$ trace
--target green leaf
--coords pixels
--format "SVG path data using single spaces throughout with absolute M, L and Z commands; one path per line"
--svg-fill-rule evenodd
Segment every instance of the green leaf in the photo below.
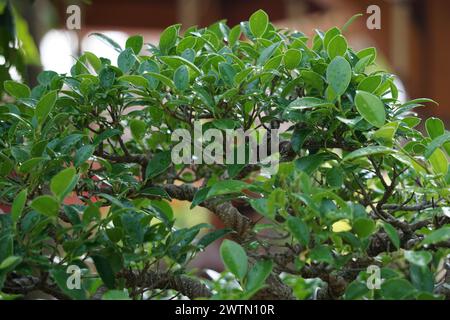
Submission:
M 219 69 L 220 74 L 224 82 L 229 86 L 233 86 L 234 84 L 234 80 L 236 73 L 235 69 L 229 64 L 225 62 L 221 62 L 218 67 Z
M 93 145 L 85 145 L 76 151 L 76 153 L 74 159 L 74 165 L 75 167 L 79 167 L 81 165 L 86 161 L 93 155 L 95 148 L 95 146 Z
M 30 206 L 35 210 L 41 214 L 51 217 L 55 217 L 58 215 L 60 203 L 53 197 L 48 195 L 44 195 L 36 198 L 31 202 Z
M 122 50 L 121 46 L 118 44 L 113 40 L 107 36 L 103 34 L 99 33 L 92 33 L 88 36 L 94 36 L 99 38 L 111 46 L 118 52 L 120 53 Z
M 381 294 L 383 298 L 397 300 L 404 299 L 411 296 L 415 290 L 411 283 L 404 279 L 393 278 L 395 279 L 389 279 L 385 281 L 381 284 Z
M 398 128 L 399 124 L 398 122 L 391 122 L 386 124 L 376 131 L 374 132 L 373 137 L 374 139 L 387 146 L 391 147 L 393 146 L 394 138 L 396 132 Z
M 238 193 L 240 192 L 244 189 L 249 188 L 250 185 L 242 181 L 236 180 L 222 180 L 224 181 L 219 181 L 212 185 L 207 195 L 207 198 L 212 198 L 210 197 L 221 195 L 233 193 Z
M 422 241 L 422 245 L 436 244 L 437 243 L 445 241 L 449 239 L 450 239 L 450 226 L 448 225 L 447 225 L 439 229 L 433 231 L 427 235 L 426 235 L 424 240 Z
M 129 124 L 130 126 L 130 130 L 134 139 L 137 140 L 142 140 L 144 137 L 147 129 L 147 125 L 143 120 L 137 119 L 132 119 Z
M 260 260 L 249 270 L 246 282 L 246 287 L 245 285 L 247 291 L 254 291 L 259 289 L 264 286 L 266 280 L 272 271 L 273 265 L 272 261 L 268 260 Z
M 178 34 L 178 26 L 174 25 L 167 28 L 161 33 L 159 45 L 160 51 L 164 54 L 168 54 L 170 50 L 173 46 L 175 46 Z
M 43 161 L 46 159 L 42 157 L 35 157 L 37 158 L 32 158 L 24 162 L 19 168 L 19 172 L 22 173 L 29 173 L 37 166 Z
M 165 85 L 173 89 L 175 89 L 176 88 L 174 82 L 169 78 L 161 74 L 160 74 L 153 72 L 147 72 L 144 74 L 152 77 L 160 81 Z
M 421 267 L 424 267 L 428 265 L 432 260 L 432 256 L 430 252 L 426 251 L 410 251 L 406 250 L 405 249 L 404 254 L 405 259 L 411 263 Z
M 357 218 L 353 223 L 352 227 L 353 229 L 360 238 L 365 238 L 369 236 L 374 232 L 375 228 L 375 223 L 372 219 L 366 218 Z
M 189 85 L 189 75 L 188 68 L 184 65 L 179 66 L 174 73 L 174 83 L 175 85 L 178 90 L 183 91 L 187 89 Z
M 215 230 L 205 235 L 201 238 L 197 244 L 197 246 L 205 248 L 206 247 L 211 244 L 215 241 L 232 232 L 232 229 L 226 228 L 222 229 Z
M 444 152 L 440 149 L 436 149 L 433 153 L 428 159 L 432 167 L 434 172 L 437 174 L 441 174 L 444 176 L 447 174 L 448 170 L 448 160 Z
M 413 265 L 410 265 L 410 278 L 412 283 L 417 290 L 424 291 L 430 293 L 432 293 L 434 288 L 434 278 L 433 274 L 427 266 L 420 266 L 415 264 L 411 264 Z
M 341 95 L 345 92 L 349 85 L 351 80 L 352 74 L 351 66 L 346 59 L 340 56 L 336 56 L 330 63 L 327 68 L 326 73 L 326 77 L 327 81 L 337 96 Z
M 391 224 L 385 222 L 384 221 L 383 226 L 384 229 L 391 241 L 395 246 L 398 250 L 400 247 L 400 239 L 398 234 L 396 230 Z
M 116 75 L 113 69 L 111 68 L 105 68 L 100 71 L 99 76 L 100 86 L 104 88 L 110 88 L 114 83 Z
M 119 81 L 123 81 L 131 84 L 137 87 L 142 87 L 147 88 L 149 87 L 149 83 L 147 79 L 145 77 L 138 75 L 125 75 L 118 78 Z
M 239 39 L 241 35 L 241 26 L 238 24 L 231 29 L 228 36 L 228 43 L 231 48 Z
M 131 48 L 136 55 L 138 55 L 140 52 L 142 48 L 143 44 L 143 37 L 139 35 L 136 35 L 129 37 L 126 42 L 126 48 Z
M 329 247 L 325 245 L 319 245 L 312 250 L 309 255 L 311 259 L 320 262 L 324 262 L 329 264 L 333 264 L 334 260 L 332 254 L 332 253 Z
M 358 149 L 346 155 L 343 159 L 343 161 L 349 161 L 354 160 L 358 158 L 371 156 L 374 155 L 387 154 L 391 154 L 395 152 L 395 150 L 394 149 L 383 146 L 371 146 L 359 149 Z
M 108 288 L 113 289 L 115 286 L 115 275 L 110 263 L 106 257 L 98 255 L 91 256 L 94 261 L 95 266 L 97 271 L 103 282 Z
M 4 274 L 6 273 L 4 272 L 8 273 L 21 263 L 23 261 L 22 257 L 18 256 L 10 256 L 0 262 L 0 277 Z M 0 286 L 2 286 L 2 284 L 0 281 Z
M 26 203 L 27 197 L 27 189 L 25 188 L 15 197 L 11 208 L 11 217 L 13 221 L 13 223 L 17 223 L 19 220 L 21 216 Z
M 326 175 L 326 177 L 327 183 L 331 186 L 329 187 L 337 188 L 341 188 L 344 182 L 344 175 L 342 169 L 334 167 L 330 169 L 329 169 Z
M 73 166 L 65 169 L 61 171 L 52 178 L 50 184 L 50 189 L 55 196 L 61 201 L 72 191 L 76 184 L 78 180 L 78 176 L 76 174 L 76 170 Z
M 348 45 L 346 39 L 341 35 L 336 35 L 329 43 L 327 49 L 327 53 L 330 59 L 334 59 L 337 56 L 344 56 L 347 50 Z
M 426 158 L 430 158 L 431 156 L 435 151 L 435 150 L 439 148 L 447 142 L 450 141 L 450 132 L 447 132 L 435 138 L 427 145 L 424 155 Z
M 137 60 L 131 48 L 127 48 L 119 54 L 117 62 L 119 67 L 124 73 L 128 73 L 133 67 L 136 64 Z
M 384 106 L 380 98 L 368 92 L 364 91 L 356 91 L 355 101 L 356 109 L 366 121 L 373 125 L 377 127 L 382 127 L 385 123 L 386 118 L 386 114 Z
M 57 98 L 57 92 L 55 91 L 51 91 L 42 97 L 37 104 L 35 110 L 35 115 L 37 119 L 39 124 L 42 124 L 46 119 L 49 114 L 52 110 L 56 102 Z
M 295 238 L 299 241 L 299 243 L 305 246 L 308 246 L 310 237 L 310 234 L 308 226 L 298 217 L 295 217 L 289 216 L 287 220 L 287 226 L 290 231 Z
M 7 93 L 14 97 L 18 99 L 25 98 L 29 98 L 31 93 L 30 89 L 27 85 L 17 82 L 9 80 L 3 83 L 4 88 Z
M 357 280 L 355 280 L 348 285 L 346 289 L 344 297 L 345 297 L 345 300 L 353 300 L 361 298 L 369 292 L 369 290 L 366 283 L 361 282 Z
M 298 67 L 302 59 L 302 54 L 300 50 L 296 49 L 289 49 L 285 52 L 284 57 L 284 64 L 287 69 L 290 70 L 294 69 Z
M 431 117 L 426 120 L 425 124 L 426 130 L 428 134 L 431 139 L 434 139 L 444 134 L 445 132 L 445 128 L 444 124 L 442 120 L 437 118 Z
M 357 57 L 361 60 L 365 58 L 366 56 L 369 59 L 367 65 L 371 64 L 372 63 L 376 60 L 377 53 L 376 48 L 372 47 L 371 47 L 360 50 L 357 54 Z
M 98 72 L 101 70 L 102 66 L 101 60 L 93 53 L 91 52 L 85 51 L 83 55 L 96 72 Z
M 248 264 L 248 258 L 246 253 L 244 249 L 237 243 L 231 240 L 225 239 L 222 243 L 220 247 L 220 255 L 225 267 L 239 279 L 242 281 L 247 274 Z
M 198 205 L 207 199 L 208 194 L 210 190 L 210 187 L 203 187 L 205 188 L 198 189 L 196 193 L 195 194 L 190 207 L 191 209 Z
M 269 18 L 267 14 L 267 13 L 262 10 L 258 10 L 250 16 L 249 20 L 249 24 L 250 30 L 255 37 L 261 37 L 266 32 L 269 22 Z
M 146 169 L 145 175 L 146 179 L 151 179 L 166 171 L 170 166 L 171 164 L 171 152 L 169 151 L 165 151 L 155 154 L 153 157 L 149 162 Z

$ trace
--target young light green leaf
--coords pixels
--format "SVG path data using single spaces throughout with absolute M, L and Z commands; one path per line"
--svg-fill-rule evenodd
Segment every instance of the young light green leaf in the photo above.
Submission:
M 78 176 L 76 174 L 76 169 L 72 166 L 61 171 L 52 178 L 50 184 L 50 189 L 55 196 L 61 201 L 72 191 L 76 184 L 78 180 Z
M 445 127 L 443 122 L 440 118 L 431 117 L 426 120 L 425 124 L 426 130 L 428 134 L 431 139 L 434 139 L 444 134 L 445 132 Z
M 294 69 L 298 67 L 302 59 L 302 54 L 300 50 L 291 48 L 286 51 L 284 55 L 284 64 L 287 69 L 290 70 Z
M 336 35 L 329 43 L 327 49 L 327 53 L 330 59 L 334 59 L 337 56 L 345 56 L 348 46 L 346 39 L 341 35 Z
M 258 10 L 250 16 L 249 20 L 249 24 L 250 30 L 255 37 L 261 37 L 266 31 L 268 26 L 269 20 L 267 13 L 262 10 Z

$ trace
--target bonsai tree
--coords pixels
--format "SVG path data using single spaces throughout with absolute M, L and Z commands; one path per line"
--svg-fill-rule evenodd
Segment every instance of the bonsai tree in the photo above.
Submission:
M 345 27 L 316 32 L 310 45 L 302 32 L 274 28 L 265 12 L 257 11 L 248 20 L 231 28 L 222 21 L 205 28 L 191 27 L 182 32 L 179 24 L 164 29 L 158 45 L 143 46 L 142 36 L 131 36 L 124 48 L 102 34 L 96 34 L 119 52 L 117 63 L 86 52 L 76 60 L 69 75 L 44 70 L 38 77 L 39 85 L 31 89 L 25 84 L 8 80 L 2 84 L 8 95 L 0 107 L 0 200 L 4 214 L 0 214 L 0 290 L 3 299 L 22 298 L 36 289 L 58 299 L 160 299 L 181 295 L 192 298 L 263 299 L 448 299 L 450 271 L 449 174 L 447 155 L 450 151 L 450 135 L 441 120 L 432 117 L 423 122 L 412 110 L 433 100 L 399 101 L 394 75 L 375 68 L 376 48 L 355 51 L 346 44 Z M 171 199 L 185 200 L 210 210 L 226 226 L 219 230 L 206 223 L 187 228 L 176 228 Z M 219 249 L 226 271 L 211 278 L 202 277 L 186 268 L 197 253 L 219 238 L 224 238 Z M 249 131 L 248 139 L 258 129 L 264 129 L 271 145 L 265 154 L 252 157 L 250 141 L 220 140 L 217 136 L 233 129 Z M 244 144 L 244 161 L 220 161 L 220 147 L 235 149 Z M 173 139 L 178 129 L 193 138 L 180 148 L 180 138 Z M 191 146 L 210 152 L 211 158 L 200 161 Z M 268 156 L 277 159 L 278 166 L 267 174 Z M 203 139 L 194 136 L 200 123 Z M 252 219 L 244 213 L 250 209 L 258 216 Z M 215 140 L 205 134 L 213 129 Z M 184 161 L 174 161 L 178 153 Z

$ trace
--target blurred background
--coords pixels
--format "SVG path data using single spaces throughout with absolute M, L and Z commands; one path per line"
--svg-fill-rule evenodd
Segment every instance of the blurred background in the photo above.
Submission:
M 124 47 L 128 35 L 142 34 L 146 42 L 157 44 L 160 32 L 169 25 L 180 23 L 186 28 L 193 25 L 205 26 L 222 19 L 227 20 L 229 27 L 247 19 L 255 10 L 262 9 L 268 13 L 272 22 L 278 27 L 295 29 L 312 36 L 315 29 L 326 30 L 334 26 L 342 27 L 349 18 L 358 12 L 364 14 L 350 26 L 347 34 L 350 45 L 356 49 L 373 46 L 378 49 L 378 64 L 384 69 L 397 75 L 405 97 L 411 98 L 428 97 L 438 102 L 439 106 L 429 106 L 418 111 L 424 117 L 437 116 L 450 123 L 450 1 L 446 0 L 125 0 L 0 0 L 0 83 L 10 78 L 34 84 L 38 73 L 42 70 L 52 70 L 62 73 L 69 73 L 75 57 L 85 50 L 116 62 L 117 52 L 97 38 L 88 36 L 94 32 L 103 32 Z M 204 209 L 196 209 L 195 213 L 188 213 L 189 204 L 178 202 L 172 204 L 179 219 L 178 224 L 189 225 L 211 219 Z M 208 265 L 211 269 L 218 262 L 217 251 L 212 248 L 213 254 L 207 253 L 197 262 L 197 266 Z M 375 19 L 374 12 L 368 9 L 372 4 L 379 7 L 380 28 L 368 28 L 368 19 Z M 73 15 L 76 11 L 72 5 L 78 5 L 80 16 L 80 27 L 69 31 L 68 26 L 76 22 Z M 11 40 L 21 44 L 11 47 Z M 219 222 L 209 220 L 218 226 Z

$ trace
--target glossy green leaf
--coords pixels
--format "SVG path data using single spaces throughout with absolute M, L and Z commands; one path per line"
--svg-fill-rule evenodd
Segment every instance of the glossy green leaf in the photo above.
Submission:
M 327 68 L 326 73 L 327 82 L 329 83 L 335 94 L 339 96 L 343 94 L 347 89 L 350 83 L 352 74 L 351 66 L 345 58 L 338 56 L 337 55 L 330 63 Z
M 4 88 L 6 92 L 10 94 L 12 96 L 18 99 L 22 98 L 26 98 L 30 97 L 31 92 L 29 87 L 27 85 L 17 82 L 9 80 L 3 83 Z
M 244 249 L 237 243 L 233 241 L 227 239 L 222 242 L 220 249 L 220 255 L 225 267 L 239 279 L 242 280 L 246 276 L 248 267 L 248 258 L 246 253 Z
M 54 197 L 46 195 L 44 195 L 36 198 L 32 201 L 30 205 L 33 209 L 42 214 L 51 217 L 55 217 L 58 215 L 59 209 L 60 204 L 59 203 Z
M 135 35 L 130 37 L 129 37 L 126 42 L 126 48 L 131 48 L 136 55 L 139 54 L 142 48 L 143 44 L 143 37 L 139 35 Z
M 327 53 L 330 59 L 334 59 L 337 56 L 345 56 L 346 50 L 347 52 L 347 47 L 348 47 L 346 39 L 341 35 L 338 35 L 333 38 L 332 38 L 327 47 Z
M 178 90 L 183 91 L 187 89 L 189 85 L 189 74 L 188 69 L 185 65 L 181 65 L 181 66 L 177 68 L 174 74 L 174 83 L 176 87 Z
M 35 115 L 37 119 L 39 124 L 42 124 L 46 119 L 52 110 L 55 105 L 57 98 L 57 92 L 55 91 L 51 91 L 42 97 L 37 104 L 35 110 Z
M 383 104 L 381 100 L 376 96 L 368 92 L 362 91 L 357 91 L 355 98 L 355 104 L 357 110 L 366 121 L 373 125 L 377 127 L 381 127 L 385 124 L 386 118 L 386 112 Z

